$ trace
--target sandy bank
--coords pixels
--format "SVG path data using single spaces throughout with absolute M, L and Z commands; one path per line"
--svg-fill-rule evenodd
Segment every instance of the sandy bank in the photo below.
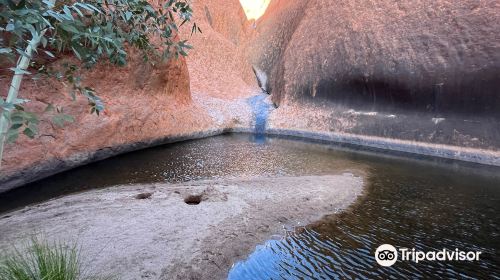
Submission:
M 81 245 L 85 263 L 91 265 L 93 271 L 100 271 L 118 276 L 122 279 L 224 279 L 233 263 L 246 257 L 259 244 L 270 238 L 279 237 L 288 228 L 313 222 L 324 215 L 337 212 L 351 204 L 362 191 L 363 178 L 347 173 L 342 175 L 297 177 L 265 178 L 238 180 L 202 181 L 183 184 L 166 184 L 122 186 L 76 194 L 26 208 L 0 217 L 0 248 L 4 249 L 34 233 L 40 233 L 50 240 L 60 240 L 77 241 Z M 190 195 L 201 195 L 201 204 L 189 205 L 183 200 Z M 143 199 L 135 197 L 141 193 L 152 193 L 151 197 Z

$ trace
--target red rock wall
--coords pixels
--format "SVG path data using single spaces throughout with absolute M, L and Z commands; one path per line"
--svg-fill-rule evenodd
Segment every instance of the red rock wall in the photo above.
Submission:
M 92 161 L 140 148 L 161 143 L 170 139 L 208 135 L 238 126 L 247 126 L 251 116 L 242 108 L 240 100 L 255 92 L 258 88 L 250 66 L 236 50 L 240 39 L 244 38 L 246 18 L 237 0 L 214 0 L 210 1 L 194 1 L 195 20 L 204 33 L 192 35 L 188 26 L 183 28 L 180 37 L 188 40 L 194 47 L 187 59 L 183 58 L 152 67 L 132 52 L 130 63 L 124 67 L 102 64 L 88 72 L 83 72 L 83 83 L 93 87 L 106 104 L 106 111 L 101 116 L 91 115 L 83 97 L 72 103 L 68 94 L 69 89 L 55 81 L 42 80 L 35 83 L 27 77 L 23 81 L 19 97 L 32 100 L 27 109 L 42 114 L 48 102 L 63 106 L 66 113 L 75 117 L 75 122 L 60 129 L 49 122 L 50 115 L 42 115 L 39 135 L 33 140 L 23 136 L 14 144 L 7 144 L 0 172 L 0 191 Z M 0 92 L 6 93 L 10 79 L 8 72 L 0 77 Z
M 268 79 L 268 83 L 264 86 L 268 92 L 272 92 L 274 101 L 279 104 L 280 100 L 279 95 L 284 85 L 284 67 L 286 58 L 285 53 L 295 31 L 301 22 L 309 0 L 299 1 L 277 0 L 272 0 L 265 13 L 255 24 L 242 51 L 246 54 L 247 59 L 255 66 L 267 73 Z
M 239 49 L 248 36 L 248 23 L 238 0 L 209 0 L 207 1 L 193 1 L 193 7 L 195 14 L 195 21 L 202 31 L 192 37 L 188 29 L 183 30 L 183 38 L 190 38 L 190 43 L 195 47 L 189 54 L 187 58 L 189 70 L 191 77 L 191 91 L 199 93 L 208 93 L 212 96 L 216 96 L 226 99 L 232 99 L 247 96 L 258 86 L 250 64 Z
M 1 174 L 9 174 L 50 161 L 62 161 L 78 154 L 92 153 L 97 150 L 139 141 L 143 141 L 163 136 L 170 129 L 177 125 L 175 117 L 183 118 L 187 121 L 184 127 L 175 127 L 176 131 L 188 131 L 193 128 L 189 123 L 189 111 L 190 95 L 188 70 L 184 59 L 170 63 L 154 69 L 139 62 L 139 57 L 127 66 L 122 68 L 106 65 L 100 65 L 90 72 L 84 74 L 84 83 L 93 86 L 106 103 L 106 110 L 101 116 L 91 115 L 85 99 L 81 95 L 75 103 L 71 101 L 66 87 L 59 82 L 42 80 L 35 83 L 28 78 L 24 80 L 20 92 L 21 97 L 32 100 L 26 108 L 30 111 L 37 112 L 42 118 L 39 128 L 40 134 L 33 140 L 23 136 L 15 143 L 6 145 Z M 62 106 L 65 113 L 75 117 L 75 122 L 60 129 L 50 122 L 50 114 L 42 114 L 48 103 Z M 8 81 L 6 76 L 0 90 L 6 92 Z M 180 109 L 174 113 L 174 108 Z
M 187 58 L 152 68 L 135 57 L 127 67 L 119 68 L 104 64 L 85 74 L 83 80 L 93 86 L 106 102 L 106 112 L 101 116 L 90 115 L 83 99 L 71 103 L 63 85 L 52 81 L 23 81 L 20 97 L 33 99 L 28 109 L 41 112 L 49 101 L 64 106 L 66 112 L 76 117 L 76 121 L 62 129 L 51 124 L 44 115 L 39 134 L 34 141 L 21 137 L 16 145 L 8 144 L 0 175 L 0 191 L 39 178 L 88 162 L 139 148 L 162 143 L 171 138 L 216 133 L 228 129 L 249 129 L 253 116 L 247 98 L 260 93 L 252 68 L 256 66 L 266 72 L 269 78 L 268 87 L 275 103 L 282 106 L 269 114 L 268 128 L 273 130 L 302 131 L 340 135 L 348 134 L 357 137 L 378 137 L 386 149 L 394 149 L 393 144 L 400 140 L 413 143 L 451 145 L 487 151 L 495 163 L 500 145 L 500 104 L 498 91 L 500 78 L 500 6 L 497 1 L 363 0 L 273 0 L 264 16 L 255 23 L 247 21 L 238 0 L 193 0 L 196 21 L 203 33 L 191 37 L 190 30 L 183 30 L 180 35 L 195 46 Z M 0 77 L 0 92 L 6 92 L 9 78 L 5 75 Z
M 499 115 L 500 99 L 498 92 L 500 69 L 500 6 L 497 0 L 477 1 L 473 0 L 455 1 L 415 0 L 402 1 L 380 0 L 375 1 L 353 0 L 340 1 L 322 0 L 295 0 L 285 1 L 275 0 L 265 16 L 258 22 L 257 33 L 270 40 L 268 44 L 262 44 L 263 39 L 258 38 L 252 56 L 271 76 L 271 84 L 275 87 L 273 94 L 275 102 L 279 103 L 289 98 L 316 97 L 329 99 L 342 103 L 381 106 L 442 112 L 467 113 L 485 113 Z M 279 54 L 276 49 L 283 48 Z M 280 69 L 270 70 L 273 66 Z

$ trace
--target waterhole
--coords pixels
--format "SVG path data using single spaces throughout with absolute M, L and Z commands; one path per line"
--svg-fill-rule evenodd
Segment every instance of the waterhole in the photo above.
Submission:
M 252 135 L 222 135 L 221 136 L 158 147 L 123 155 L 75 169 L 0 195 L 0 211 L 6 211 L 71 193 L 117 185 L 160 182 L 180 182 L 222 178 L 240 178 L 337 174 L 362 171 L 366 182 L 365 195 L 346 212 L 336 216 L 326 217 L 315 223 L 289 231 L 280 239 L 275 238 L 256 246 L 256 250 L 233 265 L 228 275 L 229 279 L 382 279 L 444 278 L 499 279 L 500 273 L 500 170 L 496 168 L 442 161 L 387 156 L 379 153 L 360 152 L 333 146 L 279 138 L 267 138 L 256 141 Z M 390 267 L 382 267 L 377 264 L 373 255 L 378 246 L 385 243 L 425 251 L 457 248 L 461 250 L 482 252 L 480 260 L 475 262 L 398 262 Z M 202 197 L 180 197 L 188 204 L 199 204 Z

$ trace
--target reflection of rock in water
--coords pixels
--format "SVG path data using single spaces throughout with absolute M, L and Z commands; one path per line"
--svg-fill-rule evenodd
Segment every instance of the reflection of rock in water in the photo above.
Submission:
M 266 100 L 267 96 L 265 95 L 257 95 L 248 99 L 249 104 L 252 108 L 255 120 L 255 132 L 257 136 L 263 136 L 266 130 L 267 122 L 272 105 Z

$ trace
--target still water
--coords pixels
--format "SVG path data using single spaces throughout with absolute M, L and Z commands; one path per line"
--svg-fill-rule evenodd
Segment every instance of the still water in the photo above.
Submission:
M 279 138 L 259 138 L 243 135 L 226 135 L 200 140 L 190 141 L 153 148 L 123 155 L 75 169 L 0 195 L 0 212 L 6 211 L 71 193 L 116 185 L 155 182 L 179 182 L 204 179 L 225 178 L 249 178 L 263 176 L 288 176 L 337 174 L 344 172 L 362 172 L 366 178 L 365 195 L 347 211 L 339 216 L 326 217 L 316 223 L 286 232 L 284 239 L 272 240 L 258 246 L 252 254 L 234 265 L 228 274 L 229 279 L 403 279 L 425 278 L 500 279 L 500 169 L 455 163 L 387 156 L 378 153 L 353 151 L 346 148 Z M 412 262 L 398 262 L 390 267 L 381 267 L 376 263 L 373 255 L 376 248 L 383 243 L 425 251 L 445 249 L 483 252 L 478 262 L 450 261 L 446 262 L 426 261 L 416 264 Z

